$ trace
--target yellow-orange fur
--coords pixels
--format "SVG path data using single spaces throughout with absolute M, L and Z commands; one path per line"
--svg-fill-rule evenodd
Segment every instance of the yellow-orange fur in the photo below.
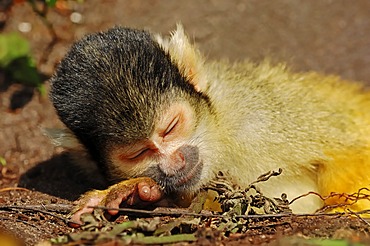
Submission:
M 364 91 L 361 85 L 355 82 L 345 81 L 335 76 L 326 76 L 315 73 L 294 73 L 288 70 L 284 64 L 272 65 L 267 61 L 257 64 L 246 61 L 241 63 L 216 62 L 206 63 L 201 55 L 189 42 L 180 25 L 170 40 L 157 37 L 164 49 L 168 51 L 172 58 L 192 81 L 195 86 L 210 96 L 215 107 L 217 115 L 208 119 L 204 129 L 200 126 L 201 141 L 219 145 L 208 145 L 206 149 L 201 150 L 206 163 L 210 162 L 212 166 L 204 168 L 210 172 L 225 171 L 242 186 L 246 186 L 264 172 L 282 167 L 283 175 L 261 185 L 266 195 L 278 196 L 282 193 L 287 193 L 290 199 L 311 191 L 327 196 L 332 192 L 343 193 L 355 193 L 361 188 L 370 188 L 370 93 Z M 312 195 L 293 203 L 293 209 L 297 212 L 311 212 L 321 207 L 324 203 L 317 197 Z M 352 209 L 359 210 L 370 208 L 370 201 L 362 200 L 353 205 Z M 325 204 L 352 203 L 338 196 L 326 200 Z M 203 183 L 209 182 L 206 174 Z M 223 154 L 215 158 L 215 153 Z

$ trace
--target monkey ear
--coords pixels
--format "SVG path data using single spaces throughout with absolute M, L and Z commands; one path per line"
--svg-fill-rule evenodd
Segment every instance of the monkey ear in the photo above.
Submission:
M 183 74 L 194 87 L 197 91 L 202 92 L 206 91 L 207 87 L 207 80 L 206 73 L 204 67 L 204 61 L 202 56 L 198 50 L 189 42 L 188 38 L 185 34 L 184 30 L 181 24 L 177 24 L 177 28 L 172 34 L 170 38 L 164 38 L 160 35 L 156 35 L 155 38 L 159 45 L 167 52 L 168 52 L 173 62 L 178 66 L 180 70 Z
M 85 147 L 84 147 L 73 133 L 73 132 L 67 129 L 45 128 L 41 129 L 41 131 L 50 138 L 54 145 L 58 147 L 62 147 L 67 150 L 72 164 L 76 166 L 77 170 L 81 170 L 81 174 L 85 176 L 85 177 L 91 184 L 97 188 L 102 189 L 107 186 L 106 180 L 102 175 L 99 168 L 97 163 L 90 155 Z
M 85 149 L 84 148 L 83 146 L 76 137 L 71 131 L 67 129 L 47 128 L 42 130 L 43 133 L 50 138 L 54 145 L 58 147 L 62 147 L 68 150 L 76 150 L 80 151 Z

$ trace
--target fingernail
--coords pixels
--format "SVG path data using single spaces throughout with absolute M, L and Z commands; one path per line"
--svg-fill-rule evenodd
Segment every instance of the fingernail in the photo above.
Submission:
M 71 220 L 67 222 L 68 226 L 74 228 L 78 228 L 82 226 L 82 223 L 80 222 L 78 222 Z
M 143 193 L 148 194 L 150 193 L 150 187 L 148 186 L 143 186 L 141 190 L 142 190 Z

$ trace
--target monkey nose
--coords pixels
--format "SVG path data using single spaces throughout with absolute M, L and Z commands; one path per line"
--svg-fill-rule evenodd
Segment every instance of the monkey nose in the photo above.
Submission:
M 181 151 L 177 150 L 166 160 L 159 164 L 159 168 L 160 168 L 162 172 L 168 176 L 173 176 L 177 174 L 180 171 L 185 168 L 186 164 L 185 156 L 184 155 Z

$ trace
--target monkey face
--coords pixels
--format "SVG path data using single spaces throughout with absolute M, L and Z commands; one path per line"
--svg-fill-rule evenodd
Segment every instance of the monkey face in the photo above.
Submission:
M 110 155 L 110 168 L 112 177 L 123 178 L 146 176 L 153 178 L 156 182 L 162 186 L 166 192 L 182 192 L 198 188 L 203 166 L 198 147 L 188 143 L 192 137 L 196 123 L 195 115 L 192 107 L 188 103 L 182 102 L 170 106 L 159 118 L 150 137 L 134 143 L 121 146 L 114 147 Z

